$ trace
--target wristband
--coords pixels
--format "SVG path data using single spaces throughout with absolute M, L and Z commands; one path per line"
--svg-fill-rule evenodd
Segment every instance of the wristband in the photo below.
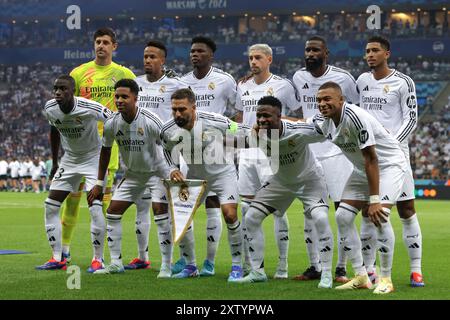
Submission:
M 380 199 L 379 195 L 371 195 L 369 198 L 369 204 L 373 204 L 380 203 Z
M 96 185 L 103 187 L 104 185 L 104 181 L 102 180 L 97 180 Z

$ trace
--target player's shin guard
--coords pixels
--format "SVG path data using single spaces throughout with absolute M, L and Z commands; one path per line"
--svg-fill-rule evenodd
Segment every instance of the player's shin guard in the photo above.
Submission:
M 309 258 L 310 266 L 314 266 L 317 271 L 321 272 L 321 267 L 319 259 L 319 254 L 317 245 L 318 243 L 318 237 L 314 222 L 312 218 L 305 214 L 304 217 L 304 237 L 306 245 L 308 257 Z
M 162 264 L 166 264 L 170 266 L 171 262 L 172 252 L 173 249 L 171 229 L 168 212 L 163 214 L 155 215 L 154 218 L 157 228 L 159 245 L 161 253 Z
M 207 220 L 207 254 L 206 256 L 209 261 L 214 263 L 216 254 L 220 239 L 222 231 L 222 213 L 220 208 L 206 208 Z
M 363 264 L 363 260 L 361 250 L 361 243 L 354 221 L 359 210 L 345 203 L 341 202 L 336 212 L 336 220 L 341 238 L 339 240 L 347 256 L 351 262 L 354 270 L 357 275 L 365 275 L 366 271 Z
M 265 214 L 265 208 L 256 208 L 252 205 L 247 212 L 245 221 L 247 230 L 246 239 L 248 243 L 250 255 L 250 259 L 251 265 L 253 270 L 261 272 L 264 272 L 264 252 L 265 242 L 264 235 L 262 227 L 262 223 L 269 213 Z M 264 211 L 260 211 L 259 209 L 263 209 Z
M 48 241 L 52 249 L 53 257 L 56 261 L 61 261 L 62 250 L 61 233 L 61 223 L 59 215 L 61 204 L 61 202 L 47 198 L 45 201 L 45 227 Z
M 105 191 L 105 195 L 104 193 L 102 203 L 103 210 L 103 214 L 106 215 L 107 213 L 107 208 L 108 208 L 112 198 L 112 193 L 110 192 L 106 193 Z
M 140 260 L 147 261 L 149 260 L 148 251 L 149 235 L 151 224 L 150 214 L 151 198 L 150 196 L 143 196 L 142 198 L 136 201 L 136 222 L 135 229 L 138 246 L 139 258 Z
M 122 230 L 122 226 L 121 221 L 122 215 L 117 215 L 106 213 L 107 229 L 107 240 L 111 258 L 111 264 L 115 264 L 122 265 L 121 248 Z
M 322 272 L 326 273 L 329 272 L 331 273 L 333 257 L 333 248 L 334 244 L 333 239 L 333 234 L 329 223 L 328 216 L 328 207 L 317 207 L 311 210 L 311 215 L 313 220 L 317 231 L 318 237 L 318 248 L 320 260 L 322 268 Z
M 374 272 L 374 265 L 376 260 L 377 238 L 377 229 L 373 222 L 372 223 L 368 217 L 362 217 L 360 232 L 361 244 L 362 248 L 362 252 L 364 264 L 368 273 Z
M 279 267 L 283 268 L 287 270 L 287 262 L 289 246 L 289 222 L 286 214 L 285 213 L 280 216 L 274 214 L 274 230 L 276 242 L 278 247 L 279 255 Z
M 251 265 L 250 256 L 248 245 L 248 242 L 246 238 L 247 233 L 245 220 L 246 214 L 250 206 L 251 200 L 252 199 L 241 199 L 241 205 L 240 203 L 242 215 L 242 230 L 244 239 L 243 240 L 243 244 L 244 260 L 245 264 L 250 265 Z
M 230 248 L 230 252 L 232 257 L 232 265 L 237 265 L 241 266 L 242 264 L 242 247 L 243 237 L 241 224 L 239 220 L 237 220 L 233 223 L 229 224 L 227 224 L 228 234 L 228 240 Z
M 74 193 L 70 193 L 66 199 L 63 206 L 62 213 L 62 243 L 64 248 L 65 248 L 64 252 L 69 254 L 69 249 L 75 227 L 76 226 L 80 210 L 81 192 L 76 192 Z
M 193 228 L 193 224 L 191 223 L 179 245 L 180 249 L 180 255 L 186 260 L 186 264 L 192 265 L 196 265 L 195 248 L 195 244 Z
M 389 217 L 386 223 L 381 223 L 381 227 L 376 229 L 377 231 L 377 248 L 379 252 L 380 258 L 380 275 L 382 278 L 391 276 L 392 265 L 394 252 L 395 241 L 395 237 L 391 223 Z M 389 208 L 383 208 L 383 211 L 389 216 L 390 212 Z
M 93 259 L 99 260 L 103 259 L 104 242 L 106 227 L 105 219 L 103 215 L 102 208 L 102 203 L 98 200 L 94 200 L 92 205 L 89 209 L 91 217 L 91 237 L 93 248 Z
M 422 238 L 421 229 L 417 218 L 417 214 L 415 214 L 407 219 L 400 219 L 402 223 L 403 227 L 403 240 L 407 248 L 409 254 L 410 262 L 411 272 L 416 272 L 422 274 L 421 268 L 422 250 Z

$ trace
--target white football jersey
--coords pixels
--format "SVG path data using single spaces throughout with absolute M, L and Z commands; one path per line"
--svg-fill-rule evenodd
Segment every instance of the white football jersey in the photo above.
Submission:
M 173 119 L 165 123 L 161 132 L 161 135 L 166 157 L 171 166 L 171 170 L 176 169 L 176 167 L 173 160 L 179 159 L 178 155 L 181 153 L 189 169 L 189 176 L 206 179 L 227 172 L 235 172 L 235 167 L 232 159 L 226 159 L 225 153 L 219 153 L 224 150 L 223 139 L 229 129 L 233 134 L 237 129 L 237 124 L 224 116 L 214 113 L 200 111 L 196 111 L 196 118 L 194 126 L 190 131 L 178 126 Z
M 360 107 L 367 111 L 377 119 L 389 132 L 396 139 L 401 142 L 402 147 L 408 156 L 409 160 L 408 143 L 408 138 L 417 125 L 417 119 L 418 115 L 415 85 L 411 78 L 396 70 L 392 70 L 392 72 L 385 78 L 378 80 L 374 78 L 372 72 L 363 73 L 357 80 L 357 84 L 360 95 Z
M 10 173 L 11 177 L 15 178 L 18 177 L 19 173 L 20 165 L 19 161 L 15 160 L 17 161 L 11 161 L 8 166 L 10 170 Z
M 30 172 L 31 170 L 31 174 L 33 178 L 41 177 L 39 176 L 41 175 L 43 171 L 43 167 L 40 164 L 36 165 L 33 162 L 33 167 L 32 165 Z
M 301 107 L 295 87 L 289 80 L 272 74 L 263 84 L 257 84 L 253 77 L 244 83 L 240 82 L 237 88 L 236 109 L 243 112 L 243 118 L 242 123 L 251 127 L 256 123 L 256 114 L 257 104 L 260 99 L 265 96 L 273 96 L 280 100 L 282 104 L 283 116 L 286 112 L 286 109 L 295 110 L 299 109 Z
M 25 173 L 25 175 L 31 175 L 31 170 L 33 166 L 33 162 L 30 160 L 28 161 L 23 162 L 23 169 Z
M 115 139 L 119 148 L 120 156 L 128 171 L 139 173 L 153 173 L 165 179 L 168 175 L 168 166 L 163 157 L 160 139 L 160 131 L 162 127 L 162 123 L 158 116 L 148 111 L 138 107 L 135 118 L 130 124 L 125 121 L 119 112 L 114 113 L 112 117 L 105 122 L 103 140 L 103 146 L 111 148 Z
M 62 147 L 67 154 L 75 157 L 80 156 L 84 156 L 88 153 L 97 153 L 101 146 L 101 140 L 98 131 L 98 121 L 105 122 L 107 118 L 111 116 L 112 112 L 101 104 L 91 100 L 80 97 L 74 97 L 74 108 L 67 114 L 63 113 L 55 99 L 49 100 L 46 104 L 43 113 L 46 118 L 52 126 L 56 127 L 60 134 Z
M 336 128 L 332 119 L 326 118 L 319 114 L 314 117 L 313 121 L 325 137 L 339 147 L 347 158 L 352 162 L 356 171 L 365 177 L 365 164 L 361 149 L 374 145 L 378 159 L 378 163 L 380 171 L 396 166 L 405 171 L 407 170 L 407 164 L 406 159 L 398 141 L 394 139 L 380 123 L 372 116 L 364 110 L 355 105 L 344 103 L 341 116 L 340 122 Z
M 282 133 L 278 141 L 278 170 L 273 173 L 278 180 L 291 185 L 301 183 L 307 179 L 317 177 L 321 169 L 316 159 L 307 144 L 320 141 L 324 141 L 326 138 L 319 134 L 314 124 L 308 124 L 300 122 L 294 122 L 287 120 L 282 120 Z M 267 155 L 271 162 L 274 169 L 276 169 L 274 162 L 273 145 L 266 141 L 267 145 L 272 145 L 271 155 Z M 260 143 L 262 142 L 264 146 L 264 139 L 260 139 Z
M 9 167 L 7 162 L 4 160 L 0 160 L 0 175 L 6 175 L 8 171 L 8 167 Z
M 187 87 L 176 77 L 170 78 L 164 75 L 156 81 L 152 82 L 148 81 L 146 74 L 138 77 L 134 80 L 138 83 L 140 89 L 138 99 L 138 106 L 154 113 L 164 122 L 169 120 L 172 116 L 171 101 L 171 96 L 176 90 Z
M 182 76 L 180 80 L 194 92 L 196 97 L 196 105 L 197 111 L 214 112 L 223 115 L 228 107 L 234 107 L 236 100 L 236 82 L 232 76 L 222 70 L 215 67 L 211 67 L 207 75 L 201 79 L 196 78 L 193 71 Z
M 293 82 L 297 89 L 302 107 L 304 118 L 311 118 L 315 115 L 320 113 L 318 107 L 316 100 L 317 93 L 320 86 L 325 83 L 331 81 L 339 84 L 347 102 L 352 103 L 359 103 L 359 97 L 355 80 L 353 76 L 348 72 L 340 68 L 334 66 L 328 65 L 324 74 L 319 77 L 314 77 L 306 68 L 302 68 L 295 73 L 293 77 Z M 327 141 L 309 146 L 318 158 L 326 158 L 342 153 L 339 149 L 331 143 Z

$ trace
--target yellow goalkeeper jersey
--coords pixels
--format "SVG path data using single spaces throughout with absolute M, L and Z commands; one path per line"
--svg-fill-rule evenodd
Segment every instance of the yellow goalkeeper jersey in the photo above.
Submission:
M 117 81 L 126 78 L 131 79 L 135 79 L 136 77 L 133 72 L 129 69 L 113 62 L 106 66 L 97 65 L 94 60 L 81 65 L 73 69 L 70 74 L 74 78 L 76 85 L 75 95 L 83 97 L 100 103 L 109 109 L 114 112 L 118 110 L 114 102 L 114 86 Z M 110 170 L 117 170 L 119 165 L 118 156 L 118 149 L 117 144 L 114 144 L 112 149 L 109 167 Z M 103 135 L 103 123 L 99 121 L 98 126 L 99 134 Z

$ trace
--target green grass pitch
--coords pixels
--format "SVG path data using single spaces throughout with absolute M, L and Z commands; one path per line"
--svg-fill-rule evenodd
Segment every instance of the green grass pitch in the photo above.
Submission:
M 72 264 L 81 267 L 81 290 L 68 290 L 66 283 L 69 275 L 63 271 L 36 271 L 33 267 L 43 263 L 50 258 L 50 250 L 45 236 L 43 202 L 47 194 L 11 193 L 0 193 L 0 249 L 24 250 L 31 253 L 20 255 L 0 255 L 0 299 L 167 299 L 188 300 L 192 299 L 259 300 L 299 300 L 322 299 L 334 300 L 343 299 L 381 300 L 410 299 L 414 300 L 429 299 L 450 299 L 450 231 L 450 201 L 417 201 L 416 205 L 423 234 L 423 271 L 426 288 L 409 288 L 409 262 L 406 250 L 402 240 L 402 230 L 397 211 L 393 210 L 392 219 L 396 236 L 396 249 L 394 258 L 393 281 L 396 291 L 392 294 L 380 297 L 367 290 L 352 292 L 341 292 L 317 288 L 318 281 L 299 282 L 292 280 L 270 280 L 266 283 L 243 285 L 230 284 L 226 282 L 230 266 L 230 258 L 225 225 L 216 260 L 216 276 L 208 278 L 157 280 L 156 276 L 160 265 L 160 258 L 155 225 L 152 220 L 149 251 L 152 268 L 148 270 L 128 271 L 124 274 L 100 276 L 91 275 L 86 272 L 92 253 L 89 230 L 89 215 L 84 198 L 71 250 Z M 290 278 L 302 271 L 308 266 L 303 235 L 303 216 L 300 203 L 296 200 L 288 212 L 290 225 L 289 274 Z M 136 256 L 137 247 L 134 231 L 135 211 L 133 206 L 123 217 L 123 242 L 122 251 L 124 264 Z M 277 252 L 273 231 L 273 218 L 269 217 L 264 223 L 266 239 L 266 272 L 270 278 L 276 270 Z M 206 220 L 203 206 L 196 214 L 195 225 L 197 262 L 201 266 L 206 252 L 205 226 Z M 334 232 L 336 228 L 333 209 L 329 216 Z M 175 261 L 178 256 L 178 247 L 174 254 Z M 109 262 L 109 254 L 106 250 L 105 255 Z

